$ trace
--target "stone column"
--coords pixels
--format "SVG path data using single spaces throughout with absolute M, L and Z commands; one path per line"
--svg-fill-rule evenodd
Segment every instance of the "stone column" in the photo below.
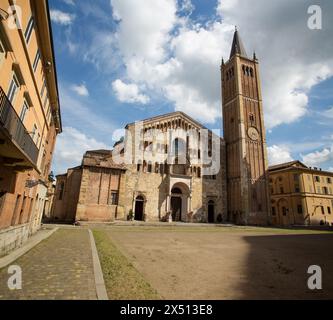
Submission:
M 167 195 L 166 210 L 167 214 L 170 210 L 170 208 L 171 206 L 170 207 L 171 196 L 169 195 Z

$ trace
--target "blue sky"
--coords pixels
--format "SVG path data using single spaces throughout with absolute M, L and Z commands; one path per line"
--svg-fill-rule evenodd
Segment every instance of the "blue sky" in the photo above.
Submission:
M 53 166 L 56 174 L 64 172 L 67 168 L 80 164 L 84 152 L 89 149 L 111 148 L 115 139 L 121 135 L 121 130 L 127 123 L 176 110 L 184 111 L 212 129 L 221 128 L 221 102 L 219 66 L 222 55 L 226 60 L 229 55 L 234 26 L 237 25 L 249 56 L 255 50 L 260 62 L 269 158 L 271 164 L 298 159 L 309 165 L 333 171 L 333 61 L 332 26 L 329 22 L 333 17 L 333 4 L 325 0 L 317 2 L 322 8 L 323 30 L 310 30 L 307 26 L 309 1 L 304 0 L 286 1 L 275 1 L 268 7 L 265 0 L 200 0 L 95 0 L 50 0 L 62 114 L 64 132 L 58 138 Z

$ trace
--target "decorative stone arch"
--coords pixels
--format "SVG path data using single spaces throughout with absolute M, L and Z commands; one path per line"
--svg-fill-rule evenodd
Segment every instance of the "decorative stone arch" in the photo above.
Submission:
M 169 206 L 173 222 L 174 221 L 186 221 L 187 219 L 187 215 L 190 211 L 191 206 L 190 187 L 186 184 L 183 182 L 175 182 L 171 188 L 170 193 L 170 202 Z
M 145 214 L 146 198 L 142 193 L 138 194 L 134 200 L 134 206 L 133 204 L 134 210 L 134 219 L 138 221 L 144 221 L 145 219 Z

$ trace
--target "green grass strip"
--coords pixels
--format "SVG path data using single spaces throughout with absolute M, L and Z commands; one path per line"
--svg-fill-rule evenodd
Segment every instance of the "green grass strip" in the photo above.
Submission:
M 110 300 L 150 300 L 161 299 L 156 290 L 151 287 L 151 286 L 120 251 L 113 243 L 108 235 L 103 230 L 93 230 L 93 234 L 95 239 L 96 244 L 102 269 L 107 292 Z

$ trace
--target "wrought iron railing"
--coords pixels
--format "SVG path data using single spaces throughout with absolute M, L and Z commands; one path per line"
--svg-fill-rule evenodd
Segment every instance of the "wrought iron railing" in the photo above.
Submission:
M 0 86 L 0 126 L 6 129 L 11 138 L 21 149 L 30 159 L 35 166 L 37 163 L 39 151 L 33 140 L 30 135 L 27 131 L 25 127 L 2 88 Z

